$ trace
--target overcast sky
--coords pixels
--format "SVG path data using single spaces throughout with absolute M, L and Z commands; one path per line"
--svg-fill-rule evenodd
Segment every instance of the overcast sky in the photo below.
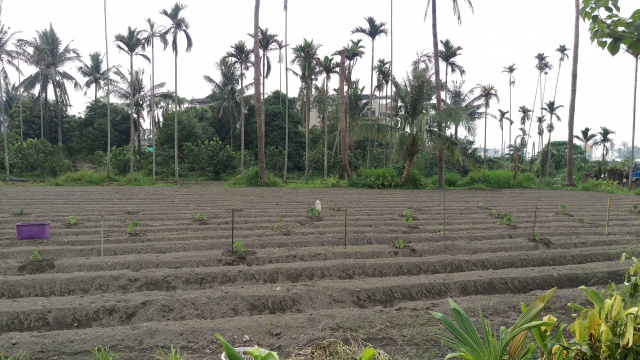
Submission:
M 561 43 L 573 49 L 574 2 L 570 0 L 474 0 L 475 13 L 462 3 L 462 26 L 458 25 L 452 13 L 450 0 L 439 0 L 438 5 L 438 30 L 440 39 L 449 39 L 464 50 L 457 60 L 466 70 L 466 88 L 479 84 L 493 84 L 499 89 L 500 103 L 491 103 L 490 112 L 497 113 L 497 109 L 509 110 L 509 91 L 507 74 L 500 73 L 505 66 L 515 63 L 517 68 L 512 97 L 512 108 L 517 117 L 517 109 L 521 104 L 539 111 L 540 105 L 533 106 L 538 74 L 534 57 L 539 52 L 545 53 L 554 67 L 547 78 L 545 99 L 552 98 L 558 72 L 558 54 L 555 50 Z M 180 51 L 178 59 L 178 95 L 189 98 L 201 98 L 210 94 L 210 86 L 202 79 L 205 74 L 218 78 L 213 64 L 238 40 L 253 41 L 247 34 L 253 30 L 254 0 L 184 0 L 188 8 L 182 12 L 190 23 L 194 46 L 190 53 L 184 53 L 184 37 L 179 40 Z M 590 43 L 587 24 L 580 23 L 581 40 L 575 133 L 586 126 L 599 130 L 600 125 L 612 128 L 618 133 L 612 138 L 618 143 L 631 140 L 634 59 L 623 52 L 614 57 Z M 13 30 L 22 31 L 19 37 L 32 38 L 37 30 L 47 28 L 51 22 L 60 36 L 79 50 L 86 62 L 90 52 L 105 51 L 103 0 L 6 0 L 3 9 L 3 22 Z M 288 42 L 293 46 L 307 38 L 321 44 L 320 56 L 329 55 L 360 35 L 350 35 L 355 26 L 366 26 L 364 16 L 370 16 L 391 26 L 391 0 L 289 0 Z M 427 0 L 396 0 L 393 5 L 394 75 L 403 78 L 417 51 L 432 51 L 431 21 L 423 22 Z M 175 4 L 175 0 L 107 0 L 107 17 L 110 63 L 128 66 L 128 56 L 116 49 L 113 39 L 115 34 L 126 32 L 127 26 L 146 28 L 146 17 L 166 26 L 168 21 L 158 12 Z M 563 123 L 557 124 L 551 140 L 566 140 L 570 87 L 571 59 L 564 62 L 560 74 L 556 103 L 565 106 L 558 111 Z M 262 0 L 260 24 L 284 39 L 285 20 L 282 0 Z M 164 52 L 160 46 L 156 51 L 156 82 L 166 82 L 173 91 L 173 57 L 169 49 Z M 365 56 L 356 67 L 354 76 L 360 79 L 368 94 L 371 62 L 371 42 L 365 38 Z M 92 98 L 90 90 L 86 96 L 80 92 L 71 92 L 72 114 L 81 113 Z M 270 53 L 275 67 L 265 85 L 268 93 L 279 88 L 278 54 Z M 376 42 L 374 58 L 390 59 L 390 37 L 382 37 Z M 489 119 L 488 147 L 500 148 L 500 130 L 497 121 Z M 290 77 L 289 92 L 292 96 L 298 93 L 299 82 Z M 627 16 L 632 12 L 631 1 L 622 1 L 622 15 Z M 150 65 L 140 58 L 135 58 L 134 67 L 145 67 L 150 75 Z M 481 146 L 483 129 L 480 125 L 476 143 Z M 24 68 L 23 72 L 28 75 L 34 69 Z M 337 88 L 337 76 L 330 85 Z M 14 82 L 18 74 L 9 72 Z M 459 80 L 458 75 L 452 75 L 449 80 Z M 79 74 L 73 69 L 79 81 L 83 82 Z M 517 128 L 514 124 L 513 137 Z

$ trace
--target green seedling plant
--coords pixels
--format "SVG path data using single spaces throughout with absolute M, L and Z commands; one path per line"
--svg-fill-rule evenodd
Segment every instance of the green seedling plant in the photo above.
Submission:
M 134 211 L 134 206 L 129 206 L 126 212 L 130 214 L 132 214 L 136 211 Z
M 32 250 L 31 256 L 28 258 L 32 261 L 37 261 L 41 259 L 41 252 L 38 250 Z
M 161 349 L 156 349 L 154 359 L 159 360 L 186 360 L 187 356 L 185 352 L 181 353 L 179 349 L 174 348 L 171 344 L 170 351 L 166 352 Z
M 318 219 L 320 216 L 320 211 L 318 210 L 314 207 L 308 207 L 306 213 L 306 215 L 312 219 Z
M 73 226 L 77 224 L 78 222 L 77 217 L 75 216 L 69 216 L 67 221 L 68 225 Z
M 339 210 L 339 208 L 337 204 L 335 203 L 334 202 L 331 206 L 332 210 L 337 211 Z
M 24 210 L 23 209 L 19 209 L 16 213 L 16 215 L 20 216 L 25 214 Z
M 29 355 L 25 352 L 20 352 L 12 356 L 6 357 L 5 357 L 4 353 L 0 352 L 0 360 L 28 360 L 30 359 Z
M 403 217 L 403 221 L 410 225 L 413 223 L 413 218 L 410 211 L 409 210 L 405 210 L 402 215 Z
M 637 230 L 635 234 L 637 237 L 640 237 L 640 230 Z
M 244 250 L 244 246 L 242 242 L 238 241 L 234 241 L 233 244 L 233 250 L 237 252 L 238 253 L 242 253 Z
M 198 213 L 200 214 L 196 214 L 195 218 L 197 222 L 203 223 L 208 221 L 208 219 L 204 213 Z
M 256 346 L 252 349 L 243 351 L 252 358 L 250 359 L 257 360 L 279 360 L 277 353 L 269 351 L 263 354 L 261 350 Z M 229 360 L 243 360 L 246 358 L 241 355 L 227 342 L 224 339 L 221 335 L 215 334 L 216 337 L 221 341 L 223 348 L 224 353 Z M 366 354 L 363 353 L 359 360 L 370 360 L 372 356 L 362 357 Z
M 533 240 L 536 241 L 540 241 L 540 238 L 538 233 L 534 233 L 533 236 Z
M 506 226 L 511 225 L 514 221 L 511 216 L 510 214 L 505 212 L 498 215 L 498 220 L 497 224 Z
M 567 209 L 566 205 L 562 204 L 560 205 L 559 206 L 559 214 L 562 215 L 566 215 L 567 213 Z
M 640 212 L 640 208 L 639 210 L 638 204 L 633 204 L 630 210 L 628 211 L 631 213 L 638 213 Z
M 404 248 L 406 245 L 405 241 L 401 239 L 397 239 L 394 244 L 394 247 L 400 249 Z
M 119 356 L 111 352 L 108 346 L 99 346 L 94 349 L 90 350 L 94 357 L 93 359 L 98 360 L 115 360 L 119 359 Z
M 274 225 L 274 229 L 272 230 L 277 231 L 278 231 L 278 228 L 282 226 L 284 223 L 284 218 L 280 217 L 282 218 L 279 218 L 278 222 Z
M 135 229 L 139 228 L 139 221 L 131 221 L 128 226 L 126 230 L 126 233 L 129 234 Z

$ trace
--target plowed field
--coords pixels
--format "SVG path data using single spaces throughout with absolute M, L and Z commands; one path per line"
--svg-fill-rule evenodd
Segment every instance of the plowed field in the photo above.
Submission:
M 609 237 L 604 237 L 608 195 L 588 192 L 519 190 L 497 191 L 447 190 L 444 215 L 442 191 L 382 191 L 351 189 L 235 189 L 212 186 L 185 186 L 174 188 L 98 187 L 0 187 L 0 352 L 11 354 L 26 350 L 33 359 L 85 359 L 93 347 L 106 344 L 125 359 L 145 359 L 158 347 L 178 346 L 194 359 L 219 359 L 220 347 L 212 334 L 219 333 L 236 346 L 258 345 L 289 355 L 320 340 L 353 334 L 399 359 L 437 359 L 444 351 L 433 336 L 439 325 L 426 311 L 448 312 L 446 299 L 451 297 L 476 317 L 478 306 L 493 324 L 510 324 L 519 314 L 519 301 L 528 302 L 553 286 L 560 288 L 547 309 L 563 321 L 570 321 L 569 301 L 585 304 L 579 285 L 597 286 L 622 279 L 627 265 L 617 262 L 620 252 L 638 250 L 640 215 L 628 212 L 638 197 L 612 195 Z M 50 240 L 16 241 L 14 223 L 31 221 L 52 221 Z M 231 254 L 231 210 L 236 208 L 234 238 L 244 244 L 243 254 Z M 304 213 L 319 198 L 323 208 L 320 220 L 309 219 Z M 498 226 L 493 211 L 510 213 L 515 222 L 509 226 Z M 530 240 L 536 205 L 538 242 Z M 140 221 L 133 235 L 124 233 L 130 221 Z M 28 260 L 34 248 L 42 253 L 42 261 Z M 402 212 L 409 210 L 414 220 L 410 225 L 403 221 Z M 205 213 L 209 221 L 200 224 L 194 220 L 197 213 Z M 409 244 L 400 250 L 392 246 L 398 238 Z M 347 249 L 344 248 L 345 207 L 347 212 Z M 102 223 L 104 227 L 104 257 L 100 257 Z M 68 227 L 66 218 L 76 216 L 79 224 Z M 566 205 L 566 215 L 558 214 L 560 204 Z M 27 214 L 15 215 L 20 208 Z

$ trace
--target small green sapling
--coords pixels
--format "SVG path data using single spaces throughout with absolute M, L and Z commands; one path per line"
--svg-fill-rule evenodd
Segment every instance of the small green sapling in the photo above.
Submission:
M 128 226 L 126 230 L 126 233 L 129 234 L 131 233 L 133 229 L 137 229 L 139 226 L 139 221 L 131 221 Z
M 78 222 L 77 217 L 75 216 L 69 216 L 68 219 L 68 225 L 73 226 L 77 224 Z
M 41 252 L 38 250 L 32 250 L 31 256 L 28 258 L 33 261 L 37 261 L 41 259 Z

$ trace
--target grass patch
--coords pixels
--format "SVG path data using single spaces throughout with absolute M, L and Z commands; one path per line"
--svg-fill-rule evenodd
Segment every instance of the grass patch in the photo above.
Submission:
M 97 186 L 109 183 L 116 185 L 147 186 L 169 186 L 174 185 L 171 183 L 153 184 L 152 177 L 137 173 L 134 174 L 134 181 L 130 181 L 128 176 L 120 176 L 112 175 L 108 178 L 105 172 L 99 172 L 87 170 L 80 170 L 76 172 L 70 172 L 60 176 L 58 178 L 49 180 L 43 183 L 44 186 Z
M 472 172 L 464 179 L 463 184 L 466 186 L 474 188 L 491 189 L 531 188 L 534 188 L 537 183 L 535 176 L 530 173 L 520 173 L 517 182 L 513 182 L 514 172 L 509 170 L 483 170 L 476 172 Z
M 245 170 L 244 175 L 239 176 L 230 181 L 226 186 L 235 187 L 261 187 L 265 186 L 259 177 L 259 167 L 256 166 Z M 267 187 L 279 187 L 283 186 L 281 180 L 273 175 L 267 172 Z

